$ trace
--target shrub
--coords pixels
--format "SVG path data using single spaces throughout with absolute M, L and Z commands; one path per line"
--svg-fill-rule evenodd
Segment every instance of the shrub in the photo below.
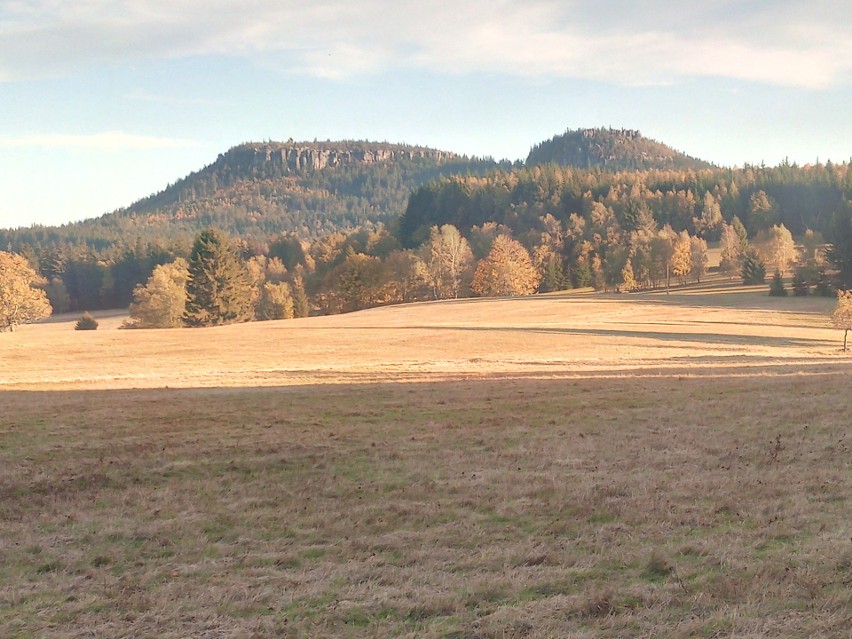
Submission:
M 98 327 L 98 322 L 87 310 L 77 322 L 75 326 L 75 330 L 96 330 Z

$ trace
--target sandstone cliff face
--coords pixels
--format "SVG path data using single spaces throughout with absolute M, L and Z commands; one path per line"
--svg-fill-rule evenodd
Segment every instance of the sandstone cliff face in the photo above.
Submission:
M 225 162 L 243 170 L 276 168 L 284 174 L 300 174 L 352 164 L 373 164 L 403 160 L 426 159 L 441 161 L 456 158 L 455 154 L 426 148 L 414 147 L 397 148 L 377 146 L 373 147 L 365 146 L 346 147 L 337 148 L 322 144 L 316 146 L 269 144 L 252 144 L 236 147 L 219 157 L 219 161 Z

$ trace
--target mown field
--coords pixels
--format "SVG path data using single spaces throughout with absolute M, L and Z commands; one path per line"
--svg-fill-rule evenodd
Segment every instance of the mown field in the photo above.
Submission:
M 76 332 L 71 317 L 0 335 L 0 636 L 5 637 L 679 637 L 849 637 L 852 624 L 852 435 L 848 411 L 852 357 L 839 351 L 842 334 L 827 327 L 832 300 L 767 298 L 764 291 L 722 284 L 674 294 L 612 295 L 569 294 L 510 300 L 470 300 L 379 309 L 344 316 L 195 330 L 121 331 L 121 317 L 103 317 L 98 332 Z

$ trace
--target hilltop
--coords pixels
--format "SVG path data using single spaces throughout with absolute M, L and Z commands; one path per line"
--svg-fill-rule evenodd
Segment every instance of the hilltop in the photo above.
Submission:
M 553 164 L 587 169 L 597 167 L 612 171 L 708 169 L 713 167 L 710 163 L 697 159 L 675 150 L 664 144 L 645 137 L 638 130 L 593 128 L 587 129 L 567 130 L 564 134 L 558 135 L 533 147 L 526 160 L 526 166 Z
M 493 160 L 464 157 L 451 152 L 418 146 L 360 141 L 290 142 L 245 143 L 229 149 L 206 167 L 183 178 L 161 191 L 94 222 L 95 226 L 107 219 L 116 224 L 137 230 L 152 226 L 169 227 L 176 233 L 191 233 L 211 224 L 248 239 L 261 239 L 274 234 L 295 233 L 303 237 L 318 237 L 331 232 L 388 222 L 401 214 L 412 190 L 441 176 L 489 171 L 497 165 Z

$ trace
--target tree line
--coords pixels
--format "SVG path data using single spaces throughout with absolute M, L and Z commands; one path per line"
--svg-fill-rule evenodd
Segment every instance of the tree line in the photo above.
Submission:
M 587 286 L 602 290 L 638 290 L 701 278 L 705 274 L 707 242 L 721 245 L 723 272 L 750 282 L 764 281 L 767 272 L 792 273 L 802 291 L 852 287 L 852 172 L 847 164 L 811 166 L 749 167 L 739 170 L 612 172 L 544 166 L 438 179 L 413 192 L 402 215 L 386 224 L 367 223 L 349 231 L 337 230 L 313 238 L 294 232 L 246 237 L 232 232 L 234 249 L 250 271 L 255 302 L 263 301 L 265 310 L 254 310 L 255 318 L 281 315 L 280 307 L 289 308 L 286 292 L 303 300 L 293 306 L 314 313 L 342 312 L 380 304 L 481 294 L 514 294 Z M 55 312 L 124 307 L 137 302 L 136 291 L 161 267 L 190 258 L 196 237 L 171 237 L 169 226 L 152 226 L 162 234 L 146 240 L 128 235 L 115 242 L 95 238 L 28 243 L 25 235 L 7 235 L 6 249 L 20 254 L 35 271 Z M 28 231 L 59 234 L 59 230 L 32 229 Z

